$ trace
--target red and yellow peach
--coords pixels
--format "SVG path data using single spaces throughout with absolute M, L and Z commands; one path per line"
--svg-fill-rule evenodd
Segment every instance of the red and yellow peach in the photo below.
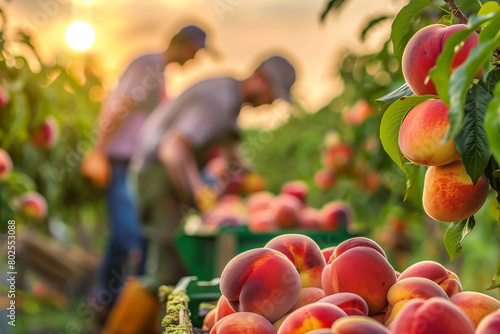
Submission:
M 425 175 L 423 193 L 423 206 L 426 213 L 433 219 L 445 222 L 457 222 L 467 218 L 475 214 L 483 205 L 487 197 L 489 189 L 489 183 L 487 178 L 483 173 L 475 185 L 467 173 L 461 159 L 450 164 L 442 166 L 432 166 L 428 168 Z
M 294 265 L 283 253 L 269 248 L 256 248 L 241 253 L 228 262 L 221 275 L 220 282 L 220 288 L 222 293 L 226 298 L 231 308 L 237 312 L 253 312 L 261 315 L 271 322 L 276 321 L 290 310 L 297 300 L 301 289 L 301 278 Z

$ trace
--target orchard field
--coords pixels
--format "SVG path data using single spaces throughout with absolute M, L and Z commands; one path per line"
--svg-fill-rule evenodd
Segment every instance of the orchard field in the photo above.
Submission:
M 475 291 L 499 299 L 500 275 L 500 207 L 498 196 L 500 149 L 500 12 L 499 2 L 410 0 L 406 2 L 397 15 L 378 13 L 367 18 L 358 37 L 361 42 L 369 39 L 378 26 L 391 22 L 391 33 L 376 52 L 366 53 L 347 48 L 338 51 L 338 61 L 332 63 L 333 73 L 342 83 L 342 91 L 319 110 L 312 112 L 295 103 L 290 116 L 277 113 L 268 116 L 287 120 L 272 129 L 244 128 L 239 148 L 254 170 L 246 175 L 226 171 L 217 186 L 226 189 L 211 216 L 191 211 L 185 222 L 195 216 L 203 220 L 213 234 L 224 225 L 243 225 L 253 233 L 299 233 L 303 231 L 323 231 L 335 234 L 340 228 L 354 235 L 369 238 L 382 248 L 388 264 L 400 273 L 418 261 L 435 261 L 458 276 L 464 291 Z M 9 26 L 9 12 L 0 8 L 0 210 L 2 245 L 6 243 L 14 220 L 18 256 L 15 262 L 2 261 L 2 302 L 8 290 L 7 266 L 14 264 L 20 274 L 16 283 L 17 325 L 13 333 L 93 332 L 97 304 L 89 296 L 108 234 L 103 190 L 96 188 L 79 173 L 82 159 L 91 150 L 98 135 L 95 126 L 105 88 L 92 56 L 59 54 L 51 63 L 42 60 L 29 35 Z M 261 202 L 274 201 L 286 195 L 294 198 L 297 218 L 294 222 L 250 214 L 250 198 L 266 191 L 267 195 Z M 350 0 L 327 0 L 317 21 L 334 20 L 341 16 Z M 425 59 L 418 47 L 428 43 L 435 63 Z M 471 51 L 458 62 L 453 57 L 459 48 Z M 432 109 L 430 115 L 418 116 L 416 110 Z M 418 38 L 431 25 L 430 35 Z M 222 295 L 235 294 L 225 289 L 221 285 Z M 325 267 L 334 267 L 332 257 Z M 7 315 L 2 304 L 1 317 Z M 263 315 L 270 321 L 278 317 Z M 410 56 L 412 42 L 415 54 Z

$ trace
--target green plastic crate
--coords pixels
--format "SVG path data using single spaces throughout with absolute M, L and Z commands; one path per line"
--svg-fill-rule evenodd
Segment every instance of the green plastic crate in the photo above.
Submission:
M 196 233 L 188 234 L 182 229 L 178 230 L 175 237 L 176 246 L 183 262 L 190 275 L 196 276 L 200 279 L 205 280 L 209 280 L 215 277 L 219 277 L 226 264 L 236 255 L 247 250 L 262 247 L 270 240 L 276 236 L 288 233 L 298 233 L 306 235 L 310 237 L 318 244 L 320 248 L 324 248 L 337 245 L 341 242 L 352 237 L 357 236 L 348 232 L 344 227 L 335 232 L 319 231 L 289 230 L 283 230 L 275 232 L 263 233 L 254 233 L 249 231 L 247 226 L 239 227 L 223 227 L 217 233 L 203 234 Z
M 188 307 L 190 314 L 190 318 L 194 328 L 201 328 L 203 324 L 203 320 L 206 314 L 211 308 L 203 306 L 210 303 L 213 309 L 221 295 L 219 283 L 219 278 L 215 278 L 209 281 L 201 280 L 194 276 L 188 276 L 182 278 L 178 283 L 175 288 L 176 291 L 181 290 L 185 291 L 189 298 Z

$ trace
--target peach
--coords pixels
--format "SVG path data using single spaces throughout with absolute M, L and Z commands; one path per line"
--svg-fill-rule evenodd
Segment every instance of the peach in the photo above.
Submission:
M 288 194 L 280 194 L 272 200 L 270 204 L 269 209 L 274 215 L 274 219 L 278 224 L 281 228 L 288 229 L 295 227 L 298 223 L 300 212 L 303 207 L 303 203 L 295 196 Z
M 345 292 L 340 292 L 324 297 L 317 302 L 322 302 L 329 303 L 335 305 L 339 307 L 348 315 L 353 315 L 368 316 L 369 310 L 368 305 L 364 299 L 357 295 L 353 293 Z
M 242 194 L 243 190 L 244 174 L 240 173 L 233 173 L 231 174 L 230 174 L 226 182 L 224 192 L 227 194 Z
M 337 172 L 348 172 L 351 167 L 352 163 L 353 151 L 351 147 L 347 144 L 342 142 L 328 148 L 323 152 L 322 157 L 323 165 L 327 168 Z
M 43 219 L 47 214 L 47 204 L 45 198 L 40 194 L 36 192 L 32 191 L 33 192 L 27 192 L 22 195 L 19 200 L 19 207 L 21 212 L 26 216 L 30 218 L 37 219 Z
M 220 197 L 219 201 L 219 205 L 238 206 L 241 208 L 245 211 L 246 211 L 246 207 L 241 196 L 236 194 L 225 194 Z
M 332 324 L 331 330 L 336 334 L 357 334 L 361 333 L 378 334 L 390 334 L 389 330 L 384 326 L 375 320 L 365 316 L 355 315 L 354 316 L 344 317 L 339 319 Z
M 428 299 L 434 297 L 439 297 L 448 300 L 450 300 L 442 288 L 436 283 L 428 279 L 420 277 L 410 277 L 404 279 L 398 280 L 389 290 L 387 294 L 387 300 L 389 304 L 388 310 L 386 316 L 386 326 L 390 325 L 391 323 L 397 316 L 401 310 L 410 300 L 418 298 L 423 299 Z
M 288 313 L 286 314 L 279 319 L 272 323 L 274 327 L 276 330 L 277 331 L 278 331 L 282 324 L 285 320 L 290 314 L 291 313 Z
M 452 138 L 445 142 L 443 140 L 447 132 L 450 123 L 448 118 L 449 108 L 441 99 L 430 99 L 420 103 L 410 110 L 404 119 L 401 126 L 398 137 L 398 141 L 400 149 L 404 156 L 416 164 L 430 166 L 439 166 L 448 164 L 457 160 L 461 157 Z
M 266 183 L 265 184 L 265 179 L 259 174 L 255 172 L 252 172 L 245 175 L 243 181 L 243 191 L 247 194 L 251 194 L 259 192 L 264 191 Z
M 237 195 L 231 194 L 227 194 L 222 196 L 216 206 L 210 211 L 204 214 L 204 222 L 206 226 L 210 227 L 217 228 L 221 226 L 240 226 L 245 224 L 247 217 L 247 210 L 245 205 L 241 197 Z
M 434 261 L 420 261 L 410 266 L 403 271 L 397 279 L 400 280 L 411 277 L 421 277 L 429 279 L 440 285 L 448 296 L 449 297 L 456 293 L 463 291 L 459 280 L 457 276 L 449 271 L 442 265 Z
M 8 93 L 4 87 L 0 86 L 0 107 L 2 107 L 9 103 L 10 99 L 10 97 Z
M 284 184 L 283 185 L 281 189 L 281 193 L 284 194 L 289 194 L 298 198 L 301 202 L 305 204 L 307 200 L 307 196 L 309 191 L 308 186 L 304 181 L 291 181 Z
M 402 60 L 402 71 L 407 84 L 416 95 L 437 94 L 433 81 L 428 79 L 429 70 L 435 66 L 437 58 L 441 53 L 448 38 L 456 32 L 465 29 L 467 25 L 461 24 L 447 26 L 440 24 L 434 24 L 425 27 L 417 32 L 408 42 L 403 53 Z M 450 70 L 451 72 L 465 61 L 471 49 L 477 45 L 478 39 L 478 34 L 474 33 L 467 38 L 453 58 Z
M 235 313 L 235 312 L 230 306 L 226 298 L 222 295 L 221 295 L 218 301 L 215 310 L 216 308 L 216 322 L 228 315 L 231 314 Z
M 372 194 L 376 192 L 380 187 L 380 173 L 376 171 L 368 171 L 363 175 L 362 182 L 362 187 L 370 194 Z
M 321 276 L 326 263 L 319 247 L 314 240 L 307 236 L 302 234 L 282 234 L 270 240 L 264 247 L 276 250 L 282 253 L 292 262 L 299 274 L 302 284 L 302 288 L 309 287 L 315 287 L 322 288 Z
M 339 256 L 333 257 L 341 245 L 339 245 L 335 250 L 330 262 L 323 271 L 322 276 L 322 282 L 324 291 L 328 295 L 341 292 L 349 292 L 357 294 L 367 302 L 369 309 L 369 314 L 375 314 L 384 310 L 387 306 L 387 292 L 396 281 L 396 276 L 393 268 L 382 254 L 378 251 L 369 247 L 354 247 L 343 252 Z
M 326 148 L 331 148 L 338 145 L 342 143 L 341 137 L 339 133 L 337 131 L 333 130 L 334 131 L 329 131 L 324 135 L 322 145 L 323 146 Z
M 483 318 L 477 327 L 476 332 L 476 334 L 496 334 L 500 333 L 500 310 L 497 310 Z
M 385 324 L 386 312 L 381 312 L 376 314 L 370 315 L 368 316 L 381 324 L 385 326 Z
M 270 232 L 279 231 L 280 227 L 275 219 L 275 215 L 269 210 L 264 210 L 253 213 L 251 213 L 248 218 L 248 227 L 250 231 L 256 233 Z
M 324 230 L 330 231 L 334 231 L 339 230 L 340 226 L 349 227 L 352 223 L 352 214 L 351 210 L 349 206 L 346 202 L 340 201 L 335 201 L 327 203 L 323 206 L 321 210 L 322 220 L 322 225 Z
M 241 253 L 230 260 L 223 270 L 220 279 L 220 290 L 227 300 L 232 309 L 238 312 L 253 312 L 262 315 L 272 323 L 287 313 L 296 302 L 301 291 L 301 278 L 292 262 L 281 252 L 268 248 L 256 248 Z
M 260 191 L 262 192 L 257 192 L 250 195 L 248 197 L 246 201 L 247 208 L 249 213 L 251 214 L 258 211 L 267 209 L 274 196 L 272 193 L 265 191 Z
M 325 328 L 321 328 L 323 329 L 317 329 L 307 332 L 307 334 L 334 334 L 334 332 L 330 331 L 332 330 Z
M 294 306 L 289 310 L 289 314 L 290 313 L 301 307 L 318 301 L 325 297 L 325 293 L 324 292 L 321 288 L 313 287 L 306 287 L 301 289 L 298 299 Z
M 31 134 L 31 141 L 36 147 L 43 148 L 49 148 L 53 146 L 58 141 L 59 135 L 59 127 L 57 122 L 54 117 L 50 116 L 40 125 L 33 130 Z
M 217 310 L 215 308 L 211 310 L 205 315 L 205 316 L 203 320 L 202 329 L 203 330 L 211 331 L 209 330 L 215 325 L 216 319 L 216 314 Z
M 13 165 L 12 161 L 9 154 L 4 150 L 0 148 L 0 181 L 5 180 L 9 175 L 12 169 Z
M 317 171 L 314 175 L 314 183 L 318 189 L 323 190 L 327 190 L 331 189 L 335 186 L 336 182 L 336 179 L 335 172 L 331 170 L 325 168 Z
M 216 322 L 209 334 L 276 334 L 276 331 L 272 324 L 265 318 L 258 314 L 250 312 L 239 312 L 227 316 Z
M 239 207 L 236 203 L 232 205 L 227 204 L 219 203 L 220 204 L 211 211 L 204 215 L 204 225 L 215 229 L 222 226 L 241 226 L 245 224 L 246 220 L 245 208 Z
M 338 257 L 343 253 L 348 250 L 357 247 L 366 247 L 371 248 L 379 252 L 382 256 L 386 258 L 386 254 L 380 245 L 373 240 L 365 237 L 354 237 L 346 240 L 337 245 L 333 253 L 334 257 Z
M 302 210 L 299 215 L 299 221 L 298 223 L 301 228 L 307 230 L 320 230 L 322 227 L 322 218 L 321 213 L 318 209 L 310 207 L 307 207 Z
M 326 248 L 325 248 L 321 250 L 322 253 L 325 259 L 325 262 L 328 263 L 336 247 L 337 246 L 331 246 Z
M 461 159 L 450 164 L 442 166 L 432 166 L 428 168 L 425 175 L 423 193 L 423 206 L 426 213 L 432 218 L 439 221 L 448 222 L 458 222 L 471 216 L 477 212 L 483 205 L 487 197 L 489 189 L 489 184 L 487 178 L 483 173 L 475 185 L 467 173 Z
M 450 301 L 459 307 L 469 318 L 473 323 L 476 328 L 480 322 L 483 318 L 489 314 L 494 312 L 500 309 L 500 301 L 494 298 L 483 293 L 471 291 L 465 291 L 456 294 L 450 297 Z
M 337 319 L 348 315 L 337 306 L 330 304 L 317 302 L 312 304 L 306 305 L 292 312 L 283 322 L 279 328 L 278 334 L 298 334 L 307 333 L 313 330 L 318 329 L 330 328 Z
M 399 334 L 418 334 L 422 333 L 429 334 L 441 334 L 445 333 L 462 334 L 474 334 L 475 329 L 472 323 L 462 311 L 455 305 L 448 300 L 437 297 L 433 297 L 427 300 L 418 298 L 410 301 L 403 307 L 394 322 L 390 327 L 391 332 Z
M 375 108 L 369 104 L 366 100 L 359 100 L 353 107 L 345 109 L 342 114 L 345 123 L 351 125 L 358 125 L 362 123 L 370 116 L 375 112 Z

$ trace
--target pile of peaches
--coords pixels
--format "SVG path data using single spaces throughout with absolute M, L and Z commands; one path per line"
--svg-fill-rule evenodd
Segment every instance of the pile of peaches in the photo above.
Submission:
M 334 232 L 342 228 L 349 229 L 352 225 L 352 213 L 349 204 L 339 200 L 326 203 L 320 208 L 315 208 L 307 205 L 308 187 L 306 183 L 301 181 L 291 181 L 283 184 L 279 195 L 263 190 L 252 193 L 245 198 L 235 194 L 227 194 L 221 197 L 214 209 L 204 214 L 204 225 L 210 229 L 215 229 L 221 226 L 238 226 L 247 225 L 250 232 L 261 233 L 289 230 L 328 231 Z
M 399 274 L 387 260 L 384 250 L 373 240 L 362 237 L 351 238 L 334 247 L 321 250 L 311 238 L 301 234 L 283 234 L 269 241 L 264 248 L 256 248 L 237 255 L 225 266 L 220 278 L 220 289 L 222 293 L 216 307 L 208 313 L 204 320 L 204 329 L 210 330 L 210 334 L 256 333 L 263 334 L 354 334 L 358 333 L 371 334 L 393 333 L 398 334 L 429 334 L 434 333 L 473 334 L 500 333 L 500 301 L 483 293 L 463 290 L 459 277 L 437 262 L 425 261 L 415 263 Z

